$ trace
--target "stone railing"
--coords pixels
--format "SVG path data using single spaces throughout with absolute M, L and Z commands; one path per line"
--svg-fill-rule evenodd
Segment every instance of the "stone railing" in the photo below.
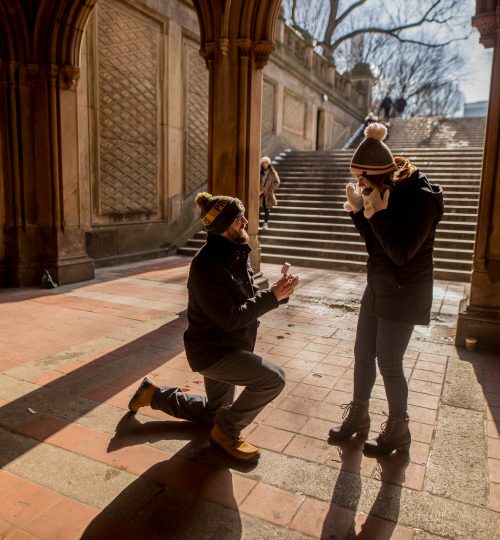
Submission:
M 352 104 L 354 107 L 363 109 L 368 100 L 366 85 L 354 84 L 349 73 L 341 74 L 336 70 L 334 63 L 315 50 L 315 41 L 306 39 L 301 34 L 291 27 L 286 24 L 284 20 L 280 18 L 278 22 L 277 34 L 276 39 L 278 47 L 281 46 L 284 53 L 293 57 L 294 61 L 303 65 L 306 69 L 314 74 L 316 78 L 328 86 L 331 92 L 341 96 Z

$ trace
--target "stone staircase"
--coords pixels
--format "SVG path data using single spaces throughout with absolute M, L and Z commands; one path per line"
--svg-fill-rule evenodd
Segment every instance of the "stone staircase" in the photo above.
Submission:
M 391 148 L 400 149 L 409 147 L 422 149 L 427 148 L 437 148 L 442 149 L 447 148 L 484 147 L 485 118 L 453 118 L 431 117 L 415 117 L 407 119 L 391 119 L 388 143 Z M 356 149 L 361 139 L 349 146 Z
M 277 194 L 279 205 L 271 210 L 270 228 L 259 233 L 262 261 L 280 264 L 286 260 L 293 265 L 359 271 L 364 271 L 367 257 L 364 245 L 342 205 L 345 200 L 345 184 L 351 180 L 349 165 L 353 149 L 322 152 L 293 151 L 281 155 L 276 165 L 282 183 Z M 434 128 L 430 118 L 393 121 L 389 142 L 394 155 L 405 155 L 426 174 L 430 181 L 443 186 L 445 198 L 445 214 L 437 230 L 434 256 L 435 262 L 435 274 L 437 278 L 469 282 L 472 263 L 483 149 L 479 142 L 484 134 L 484 119 L 465 119 L 482 120 L 472 129 L 462 118 L 450 123 L 455 126 L 456 138 L 444 148 L 438 144 L 438 134 L 444 130 Z M 179 253 L 191 256 L 204 243 L 205 234 L 200 231 Z M 415 138 L 421 146 L 413 147 Z M 392 144 L 399 141 L 398 147 Z

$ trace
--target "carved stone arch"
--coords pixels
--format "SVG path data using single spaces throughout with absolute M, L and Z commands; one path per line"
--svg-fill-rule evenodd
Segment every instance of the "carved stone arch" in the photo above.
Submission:
M 29 60 L 31 56 L 32 44 L 30 37 L 29 30 L 25 15 L 21 6 L 19 0 L 0 0 L 0 33 L 2 36 L 0 43 L 2 43 L 0 51 L 2 60 L 15 60 L 19 62 L 24 62 Z
M 274 42 L 276 24 L 280 11 L 281 1 L 269 0 L 240 1 L 242 9 L 240 17 L 240 35 L 245 35 L 255 41 L 265 41 Z
M 37 53 L 36 61 L 41 63 L 78 66 L 81 43 L 85 28 L 97 0 L 44 0 L 41 4 L 34 32 L 34 49 Z

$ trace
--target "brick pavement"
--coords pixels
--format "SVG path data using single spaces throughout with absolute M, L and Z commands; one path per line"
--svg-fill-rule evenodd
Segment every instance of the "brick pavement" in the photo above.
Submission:
M 291 303 L 263 317 L 256 350 L 283 367 L 288 375 L 285 390 L 246 430 L 249 439 L 264 448 L 257 467 L 236 466 L 208 446 L 206 429 L 145 408 L 135 417 L 126 414 L 127 401 L 145 374 L 161 383 L 190 387 L 191 391 L 202 392 L 202 378 L 189 370 L 181 343 L 185 324 L 187 259 L 176 258 L 99 270 L 95 281 L 50 290 L 1 290 L 0 367 L 0 539 L 141 538 L 250 538 L 358 538 L 381 539 L 494 538 L 500 529 L 500 363 L 495 355 L 457 350 L 453 344 L 458 303 L 467 291 L 463 284 L 436 282 L 431 326 L 416 328 L 404 363 L 409 380 L 409 406 L 413 441 L 408 460 L 403 454 L 377 460 L 364 457 L 356 440 L 339 447 L 326 444 L 328 428 L 342 419 L 341 404 L 350 401 L 352 387 L 353 337 L 365 275 L 298 268 L 302 281 Z M 372 428 L 375 435 L 387 409 L 382 381 L 378 376 L 371 404 Z M 271 280 L 280 272 L 276 265 L 262 265 Z

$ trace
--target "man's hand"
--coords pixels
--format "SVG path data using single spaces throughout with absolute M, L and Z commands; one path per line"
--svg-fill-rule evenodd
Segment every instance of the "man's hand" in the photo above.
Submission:
M 285 299 L 290 297 L 293 294 L 295 286 L 299 283 L 299 277 L 295 275 L 291 274 L 289 275 L 283 275 L 271 288 L 278 302 Z
M 359 187 L 351 183 L 346 185 L 346 195 L 347 201 L 344 205 L 344 210 L 351 211 L 355 213 L 359 211 L 363 208 L 363 199 L 361 195 L 361 191 Z
M 390 195 L 390 190 L 386 189 L 382 195 L 378 189 L 374 189 L 366 195 L 362 195 L 362 197 L 364 208 L 364 216 L 369 220 L 377 211 L 384 210 L 388 207 L 388 203 Z

